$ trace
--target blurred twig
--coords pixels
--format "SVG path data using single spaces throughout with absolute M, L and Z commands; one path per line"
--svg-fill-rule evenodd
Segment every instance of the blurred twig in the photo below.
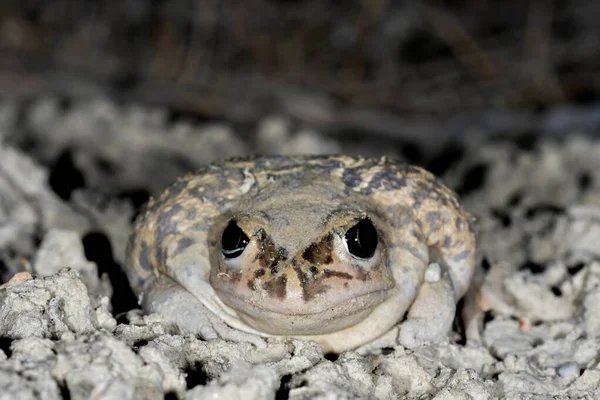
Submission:
M 530 78 L 535 91 L 535 95 L 542 103 L 551 103 L 565 100 L 563 91 L 553 71 L 551 55 L 551 41 L 552 35 L 551 31 L 553 8 L 552 0 L 531 0 L 529 10 L 527 23 L 524 38 L 524 43 L 525 57 L 528 61 L 528 68 L 525 74 Z
M 491 56 L 481 49 L 476 40 L 469 34 L 467 30 L 461 22 L 449 12 L 439 7 L 429 4 L 424 4 L 425 16 L 430 20 L 430 24 L 436 32 L 441 40 L 445 41 L 452 50 L 457 59 L 465 66 L 473 77 L 480 80 L 493 78 L 497 77 L 499 64 L 498 60 L 494 60 Z

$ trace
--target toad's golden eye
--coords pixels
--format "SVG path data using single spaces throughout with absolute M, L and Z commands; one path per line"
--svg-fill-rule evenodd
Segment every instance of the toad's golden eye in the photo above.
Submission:
M 241 255 L 249 242 L 249 238 L 248 237 L 237 224 L 235 220 L 231 220 L 223 232 L 221 240 L 221 250 L 223 255 L 227 258 L 236 258 Z
M 378 238 L 377 231 L 373 224 L 369 219 L 366 218 L 361 220 L 347 231 L 344 237 L 348 251 L 352 257 L 361 260 L 370 259 L 375 253 L 378 242 Z

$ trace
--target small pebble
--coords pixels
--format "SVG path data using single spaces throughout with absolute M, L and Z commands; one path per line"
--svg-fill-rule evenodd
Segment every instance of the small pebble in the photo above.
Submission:
M 431 263 L 428 267 L 425 273 L 425 281 L 429 283 L 434 283 L 439 281 L 441 276 L 441 269 L 439 264 L 437 263 Z
M 569 379 L 573 379 L 579 377 L 580 375 L 580 369 L 578 364 L 574 362 L 571 362 L 564 364 L 558 368 L 558 373 L 561 377 Z

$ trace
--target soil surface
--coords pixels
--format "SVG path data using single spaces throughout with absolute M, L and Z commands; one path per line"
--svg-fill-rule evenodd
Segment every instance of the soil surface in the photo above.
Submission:
M 174 118 L 169 110 L 130 103 L 120 104 L 104 99 L 67 101 L 49 95 L 25 102 L 7 99 L 0 102 L 0 276 L 4 284 L 0 289 L 0 399 L 169 398 L 375 398 L 444 399 L 467 398 L 592 398 L 600 396 L 600 246 L 600 142 L 597 138 L 599 114 L 593 107 L 564 107 L 536 113 L 494 113 L 435 129 L 420 141 L 357 133 L 345 135 L 321 131 L 285 114 L 272 114 L 253 124 Z M 134 217 L 141 205 L 180 175 L 212 160 L 252 154 L 333 153 L 385 155 L 428 168 L 459 193 L 476 220 L 481 250 L 479 304 L 486 311 L 468 325 L 459 311 L 453 331 L 445 342 L 408 351 L 397 343 L 397 330 L 356 351 L 326 355 L 312 342 L 267 342 L 262 346 L 182 335 L 155 315 L 143 316 L 122 272 L 124 245 Z M 435 141 L 451 130 L 461 133 Z

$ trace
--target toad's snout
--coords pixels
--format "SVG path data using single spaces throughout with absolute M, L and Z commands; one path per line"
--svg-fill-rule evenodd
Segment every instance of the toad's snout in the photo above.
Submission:
M 386 268 L 367 271 L 355 265 L 350 265 L 340 262 L 317 266 L 298 257 L 294 257 L 269 268 L 248 268 L 244 271 L 221 273 L 212 279 L 214 288 L 223 302 L 237 311 L 241 319 L 255 328 L 273 334 L 320 334 L 336 331 L 355 324 L 361 320 L 387 298 L 389 289 L 394 287 L 393 278 Z

